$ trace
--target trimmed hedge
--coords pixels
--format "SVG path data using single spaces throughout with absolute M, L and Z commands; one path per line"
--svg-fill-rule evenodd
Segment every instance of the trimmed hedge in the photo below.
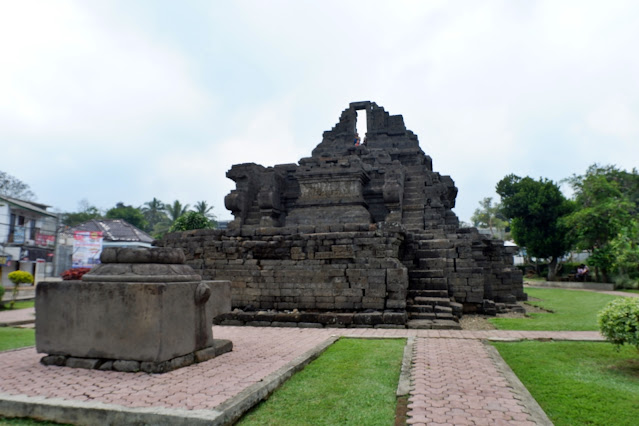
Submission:
M 639 350 L 639 298 L 623 297 L 610 302 L 598 315 L 598 321 L 601 333 L 606 339 L 614 344 L 619 348 L 622 344 L 628 344 L 634 346 Z

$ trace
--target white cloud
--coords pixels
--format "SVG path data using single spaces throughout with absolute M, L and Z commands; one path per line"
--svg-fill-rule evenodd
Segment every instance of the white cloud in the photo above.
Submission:
M 177 15 L 171 3 L 158 2 L 151 11 L 125 2 L 95 5 L 79 2 L 4 3 L 0 17 L 0 141 L 10 159 L 24 154 L 23 146 L 30 146 L 28 170 L 12 164 L 0 168 L 29 181 L 41 198 L 55 205 L 61 199 L 75 197 L 69 208 L 74 208 L 81 197 L 105 207 L 115 202 L 141 203 L 155 196 L 165 201 L 176 199 L 191 203 L 204 199 L 215 205 L 218 215 L 225 214 L 221 201 L 234 184 L 223 175 L 235 163 L 254 162 L 265 165 L 293 162 L 309 154 L 351 101 L 372 99 L 392 114 L 403 114 L 407 127 L 418 134 L 424 151 L 433 157 L 435 170 L 452 176 L 460 190 L 456 212 L 466 221 L 482 198 L 493 195 L 495 183 L 508 173 L 558 179 L 582 172 L 596 160 L 632 169 L 639 154 L 636 142 L 639 110 L 639 55 L 634 55 L 639 9 L 635 2 L 544 1 L 528 2 L 490 1 L 314 2 L 282 1 L 251 1 L 206 5 L 183 2 Z M 83 182 L 72 168 L 92 175 L 91 182 Z M 60 194 L 60 189 L 72 185 L 76 194 Z
M 165 120 L 185 119 L 197 115 L 208 103 L 192 80 L 188 62 L 183 55 L 132 27 L 117 24 L 117 17 L 92 13 L 77 2 L 37 2 L 21 1 L 4 3 L 0 15 L 0 40 L 3 40 L 0 69 L 0 122 L 5 131 L 20 133 L 26 131 L 34 136 L 63 137 L 76 146 L 86 144 L 88 139 L 106 141 L 116 145 L 126 133 L 138 135 Z

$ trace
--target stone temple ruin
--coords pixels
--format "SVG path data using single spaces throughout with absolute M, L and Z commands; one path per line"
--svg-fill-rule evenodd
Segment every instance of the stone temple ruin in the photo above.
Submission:
M 332 130 L 324 132 L 322 141 L 307 158 L 302 158 L 299 163 L 265 167 L 252 163 L 234 165 L 226 174 L 237 184 L 224 201 L 235 218 L 226 230 L 201 230 L 170 234 L 157 243 L 161 246 L 183 248 L 188 263 L 206 280 L 230 280 L 233 312 L 216 317 L 217 323 L 261 326 L 459 328 L 458 319 L 465 312 L 495 313 L 500 310 L 517 309 L 516 300 L 525 300 L 521 272 L 513 266 L 513 248 L 479 234 L 475 228 L 460 228 L 458 219 L 453 212 L 457 190 L 452 179 L 433 171 L 432 160 L 420 148 L 417 135 L 406 129 L 402 115 L 390 115 L 374 102 L 352 102 Z M 364 110 L 368 123 L 363 144 L 356 143 L 357 110 Z

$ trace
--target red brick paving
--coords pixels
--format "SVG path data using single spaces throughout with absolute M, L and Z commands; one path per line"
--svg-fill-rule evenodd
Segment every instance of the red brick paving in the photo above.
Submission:
M 480 341 L 467 339 L 443 339 L 421 338 L 416 340 L 413 357 L 413 367 L 411 372 L 412 386 L 409 401 L 408 424 L 420 425 L 429 424 L 478 425 L 503 423 L 535 426 L 535 424 L 521 401 L 513 391 L 506 379 L 500 374 Z
M 217 327 L 213 328 L 215 338 L 230 339 L 234 345 L 234 351 L 206 362 L 160 375 L 76 369 L 64 367 L 46 367 L 39 364 L 39 360 L 43 355 L 30 348 L 0 353 L 0 394 L 38 396 L 76 401 L 100 402 L 130 407 L 163 407 L 171 409 L 204 410 L 213 409 L 334 335 L 361 337 L 416 337 L 412 370 L 412 388 L 409 401 L 409 424 L 531 424 L 525 408 L 493 364 L 480 340 L 492 337 L 503 338 L 549 338 L 575 340 L 603 340 L 597 332 L 461 331 L 449 330 L 256 328 L 252 327 Z

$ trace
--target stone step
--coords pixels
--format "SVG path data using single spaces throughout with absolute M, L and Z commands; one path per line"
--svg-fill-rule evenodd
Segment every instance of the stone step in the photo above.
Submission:
M 412 290 L 408 290 L 408 297 L 411 298 L 421 297 L 444 298 L 448 298 L 449 296 L 447 290 L 414 290 L 410 289 Z
M 410 312 L 409 315 L 409 320 L 421 319 L 432 320 L 436 319 L 437 315 L 433 312 Z
M 460 303 L 455 302 L 451 302 L 450 307 L 451 305 L 452 311 L 454 316 L 459 317 L 461 317 L 463 312 L 463 305 Z M 525 314 L 525 309 L 524 312 Z
M 425 305 L 449 307 L 450 305 L 450 300 L 447 296 L 443 298 L 441 297 L 414 297 L 414 301 L 416 305 Z
M 409 291 L 414 290 L 443 290 L 448 291 L 448 283 L 436 283 L 428 282 L 417 280 L 410 280 L 408 289 Z
M 437 319 L 443 320 L 447 320 L 458 321 L 458 318 L 453 315 L 454 314 L 443 312 L 436 312 L 435 314 Z
M 411 211 L 419 210 L 419 211 L 423 212 L 424 208 L 424 204 L 422 203 L 414 203 L 412 204 L 404 204 L 403 208 L 404 212 Z
M 439 314 L 443 313 L 450 314 L 452 315 L 453 309 L 452 311 L 452 307 L 438 304 L 439 305 L 435 305 L 434 308 L 435 313 L 439 315 Z M 450 302 L 451 301 L 447 300 L 448 304 L 450 304 Z
M 415 270 L 409 271 L 409 276 L 411 279 L 430 278 L 444 278 L 444 269 L 417 269 Z
M 416 304 L 412 305 L 407 305 L 406 310 L 410 313 L 416 312 L 421 313 L 434 313 L 434 307 L 431 305 L 421 305 Z
M 407 328 L 412 329 L 454 329 L 458 330 L 462 328 L 459 323 L 453 320 L 437 319 L 433 320 L 423 319 L 415 319 L 407 321 Z

